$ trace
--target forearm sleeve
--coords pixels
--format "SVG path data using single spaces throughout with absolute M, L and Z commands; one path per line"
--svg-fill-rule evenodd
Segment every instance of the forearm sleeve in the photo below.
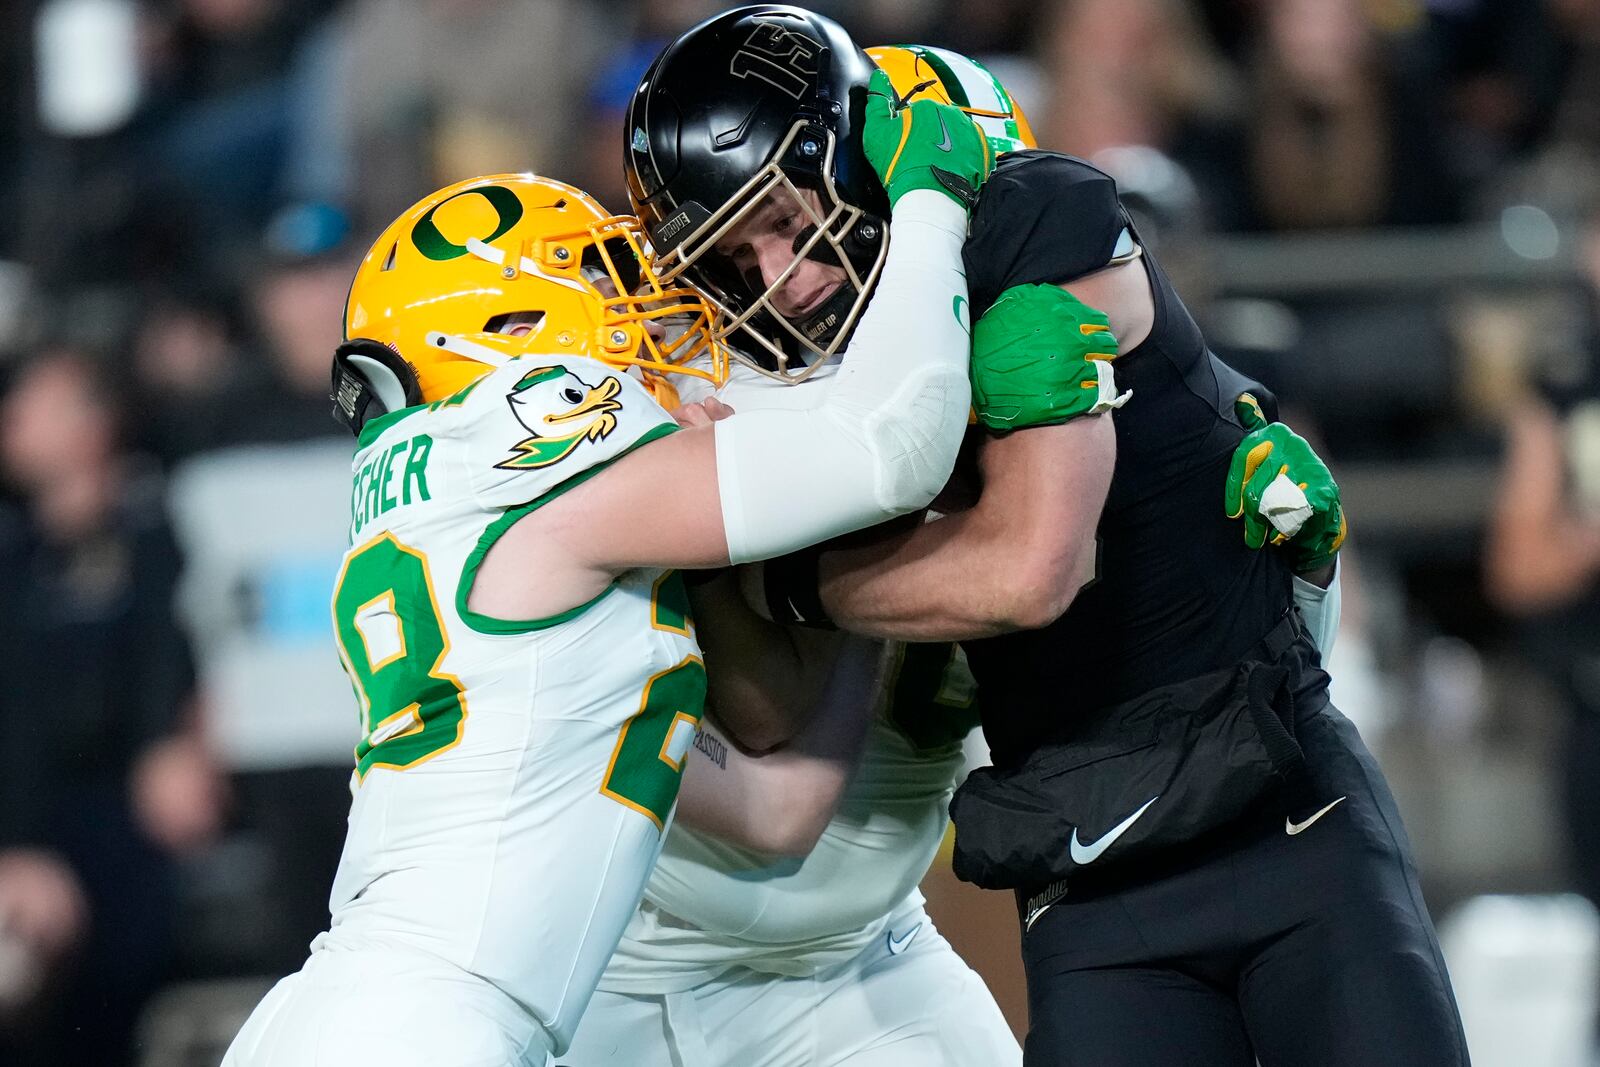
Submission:
M 1310 635 L 1320 652 L 1325 667 L 1328 663 L 1339 626 L 1341 602 L 1338 565 L 1335 561 L 1335 571 L 1329 586 L 1325 589 L 1297 577 L 1293 577 L 1293 598 L 1305 622 Z
M 949 477 L 961 442 L 969 409 L 967 288 L 961 258 L 967 219 L 953 200 L 931 191 L 914 191 L 898 201 L 890 228 L 890 247 L 881 278 L 846 350 L 826 403 L 812 409 L 751 411 L 716 423 L 716 457 L 724 523 L 731 562 L 740 563 L 775 556 L 927 506 Z

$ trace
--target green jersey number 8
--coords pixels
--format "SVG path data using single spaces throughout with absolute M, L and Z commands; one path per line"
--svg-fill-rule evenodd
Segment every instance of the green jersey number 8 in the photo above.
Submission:
M 334 629 L 341 656 L 361 704 L 364 734 L 355 751 L 359 780 L 375 766 L 401 770 L 420 764 L 459 743 L 467 716 L 464 688 L 458 679 L 440 669 L 449 647 L 426 557 L 386 532 L 349 556 L 336 584 L 333 605 Z
M 425 555 L 385 533 L 358 549 L 347 559 L 336 586 L 333 603 L 334 629 L 341 657 L 358 696 L 364 733 L 355 753 L 359 780 L 375 766 L 404 771 L 458 745 L 469 713 L 461 680 L 441 669 L 450 647 Z M 685 754 L 702 713 L 706 689 L 705 669 L 699 657 L 691 656 L 647 680 L 638 711 L 624 724 L 600 788 L 602 794 L 649 817 L 660 829 L 676 798 Z M 675 574 L 652 589 L 652 625 L 677 632 L 688 633 L 687 603 Z

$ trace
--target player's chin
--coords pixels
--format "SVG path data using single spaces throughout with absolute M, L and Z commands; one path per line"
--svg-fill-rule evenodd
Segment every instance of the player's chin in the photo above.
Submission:
M 844 280 L 842 276 L 828 284 L 824 288 L 808 297 L 802 305 L 792 305 L 786 308 L 782 306 L 776 307 L 780 314 L 793 325 L 800 326 L 811 316 L 827 305 L 844 284 Z

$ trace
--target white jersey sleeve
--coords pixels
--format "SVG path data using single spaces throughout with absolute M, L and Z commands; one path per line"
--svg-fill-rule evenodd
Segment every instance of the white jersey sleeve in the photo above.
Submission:
M 714 427 L 721 506 L 731 561 L 740 563 L 782 554 L 925 507 L 950 477 L 965 430 L 970 403 L 968 329 L 960 310 L 968 292 L 960 260 L 967 219 L 949 198 L 922 190 L 907 194 L 896 207 L 887 259 L 868 306 L 850 340 L 825 406 L 812 410 L 767 410 L 718 422 Z M 749 458 L 803 454 L 810 462 L 787 466 L 783 478 L 773 479 L 768 465 Z
M 583 473 L 603 466 L 636 446 L 676 430 L 676 423 L 636 379 L 621 371 L 587 358 L 526 356 L 510 362 L 439 405 L 460 407 L 455 423 L 464 445 L 469 483 L 475 502 L 487 508 L 515 508 L 539 499 Z
M 820 406 L 825 402 L 840 368 L 835 360 L 817 370 L 801 385 L 788 384 L 763 375 L 739 362 L 731 363 L 728 379 L 717 393 L 718 398 L 736 410 L 775 409 L 801 410 Z

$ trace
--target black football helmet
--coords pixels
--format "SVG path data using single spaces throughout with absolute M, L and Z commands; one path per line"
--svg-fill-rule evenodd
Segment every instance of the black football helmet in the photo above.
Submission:
M 721 310 L 719 332 L 734 352 L 765 373 L 791 381 L 801 380 L 841 348 L 860 315 L 886 258 L 888 205 L 885 192 L 862 151 L 860 131 L 873 62 L 835 21 L 797 7 L 764 3 L 725 12 L 687 31 L 657 56 L 632 97 L 627 115 L 625 167 L 630 199 L 652 242 L 656 269 L 667 280 L 681 275 Z M 807 216 L 794 241 L 792 263 L 768 286 L 758 271 L 742 273 L 713 246 L 769 197 L 793 197 Z M 846 279 L 833 294 L 794 322 L 779 314 L 771 299 L 806 257 L 842 268 Z

